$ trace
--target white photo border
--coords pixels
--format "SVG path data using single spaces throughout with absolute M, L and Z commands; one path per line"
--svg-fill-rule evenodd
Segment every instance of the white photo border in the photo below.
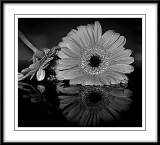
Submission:
M 72 142 L 76 141 L 80 142 L 83 141 L 88 142 L 97 141 L 103 142 L 105 141 L 110 142 L 114 142 L 141 141 L 156 141 L 157 137 L 156 131 L 157 127 L 157 103 L 156 105 L 157 97 L 156 99 L 157 88 L 155 83 L 157 74 L 157 58 L 156 54 L 157 50 L 157 5 L 155 4 L 88 4 L 34 4 L 5 4 L 4 11 L 4 73 L 4 81 L 4 105 L 3 110 L 5 111 L 3 120 L 4 124 L 4 141 L 9 142 L 50 142 Z M 43 12 L 46 16 L 47 14 L 58 15 L 63 15 L 66 9 L 68 14 L 82 15 L 86 14 L 91 15 L 103 15 L 103 14 L 115 16 L 118 10 L 121 9 L 121 14 L 125 15 L 129 17 L 132 15 L 139 15 L 144 16 L 142 19 L 144 24 L 145 24 L 142 28 L 142 59 L 143 57 L 142 66 L 143 67 L 142 71 L 143 83 L 147 78 L 149 80 L 147 85 L 147 79 L 143 86 L 143 90 L 145 90 L 145 96 L 148 98 L 141 101 L 147 105 L 142 104 L 145 111 L 143 114 L 146 118 L 140 131 L 135 129 L 131 130 L 113 130 L 86 130 L 69 130 L 69 132 L 65 126 L 65 130 L 48 130 L 39 131 L 41 130 L 26 130 L 20 129 L 16 126 L 17 116 L 15 117 L 14 111 L 18 111 L 17 108 L 14 110 L 14 106 L 17 100 L 13 98 L 13 94 L 17 95 L 16 89 L 18 92 L 18 71 L 17 73 L 18 68 L 17 61 L 18 55 L 17 51 L 14 53 L 14 46 L 16 49 L 18 42 L 18 31 L 15 30 L 17 22 L 17 17 L 31 15 L 33 14 L 37 16 L 42 13 L 42 8 L 46 8 Z M 78 10 L 77 7 L 83 7 L 83 12 L 80 12 L 81 9 Z M 94 8 L 98 8 L 97 14 L 95 14 Z M 152 31 L 148 29 L 148 25 L 152 26 Z M 146 108 L 151 104 L 155 106 L 151 108 Z M 149 47 L 153 47 L 153 50 L 148 52 Z M 154 74 L 153 78 L 148 78 L 146 77 Z M 146 60 L 152 56 L 154 59 L 150 60 Z M 11 75 L 9 75 L 10 70 L 11 71 L 15 72 Z M 149 95 L 153 95 L 152 100 L 149 98 Z M 10 91 L 6 91 L 8 87 L 10 87 Z M 153 83 L 152 84 L 151 88 L 149 83 Z M 36 6 L 36 12 L 34 11 Z M 149 91 L 150 88 L 153 91 Z M 90 10 L 88 14 L 88 9 Z M 151 68 L 145 66 L 147 65 Z M 99 138 L 96 137 L 99 135 Z M 47 134 L 47 136 L 43 137 Z M 14 60 L 11 62 L 9 61 Z

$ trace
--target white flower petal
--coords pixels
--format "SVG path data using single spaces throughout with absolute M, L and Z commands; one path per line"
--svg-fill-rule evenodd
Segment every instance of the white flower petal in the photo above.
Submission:
M 91 40 L 92 45 L 95 45 L 95 39 L 93 25 L 89 24 L 88 24 L 86 29 L 87 29 L 88 32 Z
M 111 70 L 114 71 L 124 73 L 130 73 L 134 71 L 134 67 L 130 65 L 124 64 L 118 64 L 110 66 Z
M 75 65 L 68 65 L 58 64 L 57 69 L 60 70 L 72 69 L 79 66 Z
M 83 78 L 84 80 L 83 83 L 83 85 L 94 85 L 93 78 L 95 77 L 91 76 L 88 75 L 88 78 L 87 76 L 86 79 L 84 79 L 86 77 Z
M 79 65 L 80 64 L 80 60 L 78 59 L 69 58 L 66 58 L 58 60 L 59 65 L 60 64 L 67 65 Z
M 77 26 L 78 32 L 78 33 L 80 37 L 83 42 L 85 47 L 87 47 L 91 46 L 92 42 L 88 32 L 85 26 L 79 26 L 78 28 Z
M 119 84 L 120 82 L 121 81 L 117 79 L 112 75 L 108 75 L 110 74 L 106 75 L 100 78 L 102 78 L 103 79 L 104 85 Z
M 114 85 L 112 78 L 106 76 L 102 76 L 101 75 L 100 80 L 103 84 L 104 85 L 111 85 L 111 81 Z
M 117 48 L 110 51 L 107 51 L 111 53 L 111 56 L 113 56 L 119 53 L 120 53 L 125 50 L 125 48 L 120 46 L 120 47 Z
M 38 81 L 42 81 L 45 77 L 45 71 L 43 69 L 39 69 L 37 72 L 36 76 Z
M 104 78 L 107 77 L 111 80 L 111 84 L 118 84 L 125 80 L 128 81 L 128 77 L 124 74 L 117 72 L 108 71 L 107 73 L 106 71 L 106 75 L 105 73 Z
M 109 30 L 107 31 L 103 34 L 101 40 L 100 38 L 99 44 L 100 46 L 104 46 L 108 44 L 106 43 L 108 43 L 111 38 L 112 40 L 112 38 L 115 34 L 116 33 L 112 30 Z
M 79 57 L 80 55 L 76 50 L 74 47 L 75 46 L 73 46 L 67 42 L 65 41 L 61 42 L 57 45 L 60 47 L 61 47 L 61 51 L 62 51 L 67 55 L 71 57 Z
M 123 47 L 125 45 L 126 41 L 125 37 L 124 36 L 120 36 L 117 41 L 116 41 L 109 47 L 108 51 L 111 51 L 119 47 Z
M 81 55 L 81 51 L 82 51 L 80 47 L 75 44 L 74 42 L 70 41 L 62 41 L 67 43 L 66 44 L 67 48 L 68 48 L 73 52 L 79 56 Z
M 58 53 L 58 57 L 63 58 L 73 58 L 67 55 L 62 51 L 59 51 Z
M 120 35 L 119 33 L 114 33 L 116 34 L 112 37 L 111 38 L 107 43 L 103 45 L 104 48 L 109 49 L 111 45 L 112 45 L 119 39 Z
M 96 21 L 94 26 L 94 30 L 95 34 L 94 36 L 96 44 L 97 43 L 99 42 L 102 36 L 102 29 L 100 23 L 97 21 Z
M 84 44 L 80 38 L 79 38 L 77 30 L 72 29 L 67 35 L 67 36 L 62 39 L 69 41 L 67 40 L 69 40 L 76 44 L 78 47 L 82 49 L 84 46 Z
M 113 60 L 114 61 L 110 63 L 110 65 L 113 64 L 111 65 L 120 64 L 130 64 L 134 62 L 134 58 L 132 57 L 124 57 L 126 58 L 122 58 Z M 116 61 L 115 62 L 115 60 L 116 60 Z
M 77 77 L 79 78 L 72 79 L 70 80 L 70 84 L 83 84 L 83 80 L 82 77 Z
M 81 38 L 81 33 L 78 33 L 80 32 L 74 29 L 72 29 L 71 32 L 69 32 L 68 36 L 71 37 L 73 38 L 71 39 L 76 39 L 76 40 L 81 46 L 82 49 L 83 47 L 84 49 L 85 45 L 82 39 Z
M 120 52 L 114 55 L 109 59 L 112 60 L 117 60 L 122 58 L 129 57 L 132 53 L 132 51 L 127 49 L 125 50 Z
M 102 86 L 103 84 L 100 80 L 100 78 L 96 76 L 93 78 L 93 81 L 94 85 L 98 85 Z
M 63 80 L 67 79 L 65 80 L 77 78 L 83 75 L 80 71 L 82 71 L 78 68 L 73 69 L 67 70 L 66 70 L 58 72 L 60 73 L 56 75 L 59 75 L 60 78 L 64 79 Z M 57 77 L 58 77 L 58 76 L 57 76 Z

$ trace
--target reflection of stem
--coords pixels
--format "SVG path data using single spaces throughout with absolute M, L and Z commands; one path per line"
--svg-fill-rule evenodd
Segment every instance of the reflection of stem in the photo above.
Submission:
M 21 40 L 35 53 L 38 49 L 32 44 L 31 43 L 19 29 L 18 30 L 18 35 Z

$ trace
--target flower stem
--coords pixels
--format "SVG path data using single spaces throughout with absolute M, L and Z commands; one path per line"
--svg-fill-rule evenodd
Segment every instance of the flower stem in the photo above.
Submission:
M 18 36 L 30 49 L 35 53 L 37 51 L 39 50 L 29 41 L 21 31 L 21 30 L 18 29 Z

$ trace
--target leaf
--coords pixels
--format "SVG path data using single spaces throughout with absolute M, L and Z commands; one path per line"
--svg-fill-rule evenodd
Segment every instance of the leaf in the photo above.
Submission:
M 43 69 L 39 69 L 37 72 L 36 76 L 38 81 L 42 81 L 45 77 L 45 71 Z

